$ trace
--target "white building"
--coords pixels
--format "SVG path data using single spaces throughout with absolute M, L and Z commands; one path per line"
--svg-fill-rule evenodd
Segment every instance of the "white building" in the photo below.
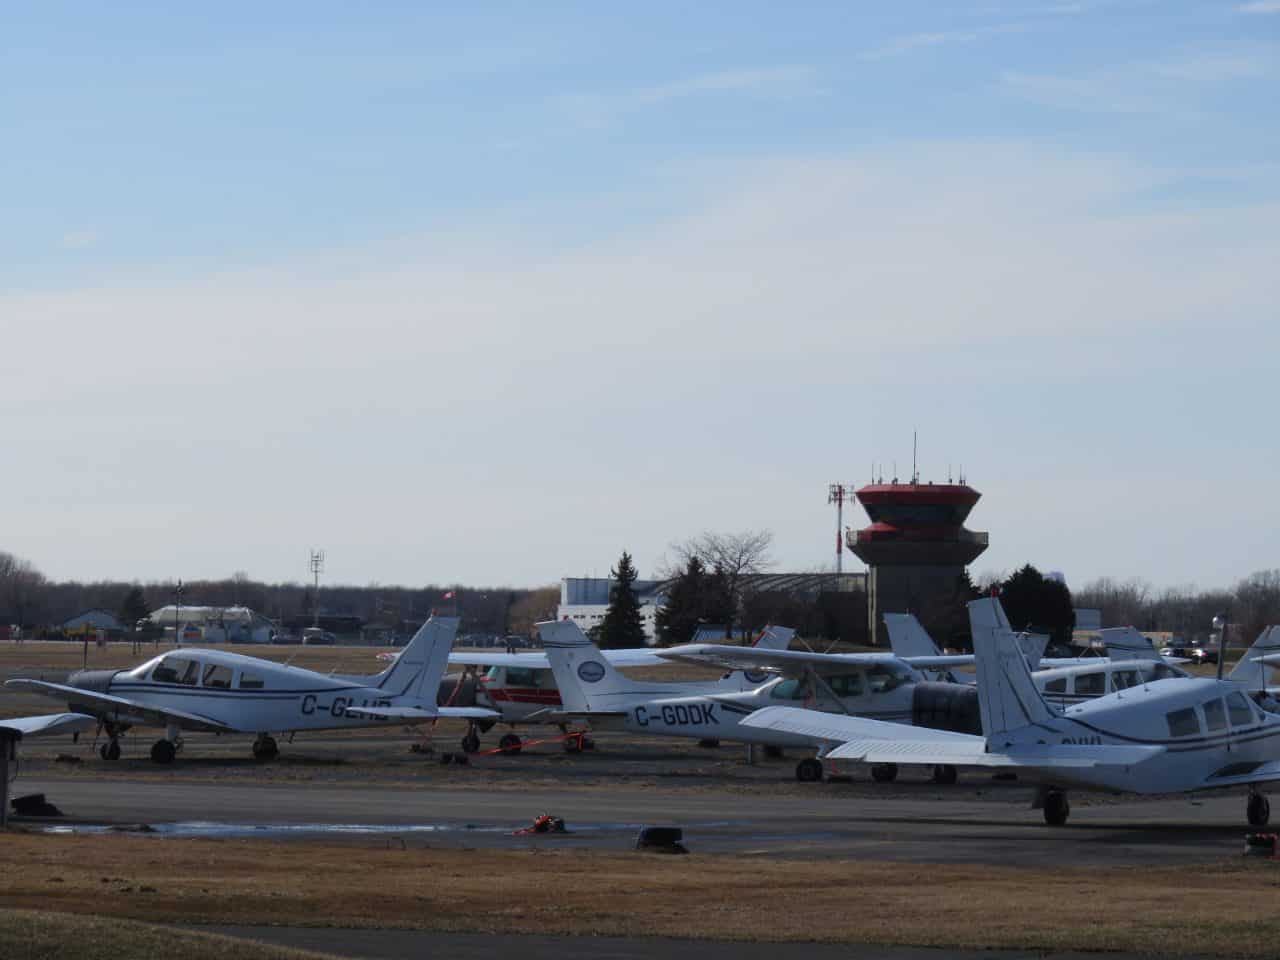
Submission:
M 206 606 L 168 605 L 151 612 L 150 618 L 153 623 L 167 629 L 175 629 L 178 625 L 179 616 L 184 629 L 184 639 L 191 638 L 192 628 L 200 633 L 198 642 L 209 643 L 270 643 L 275 632 L 274 623 L 247 607 L 239 606 L 222 607 Z
M 563 578 L 561 584 L 561 600 L 557 610 L 557 619 L 568 619 L 577 623 L 584 633 L 601 623 L 608 608 L 610 591 L 616 581 L 605 578 Z M 652 581 L 636 580 L 633 585 L 638 601 L 647 644 L 656 644 L 655 615 L 665 602 L 666 581 Z

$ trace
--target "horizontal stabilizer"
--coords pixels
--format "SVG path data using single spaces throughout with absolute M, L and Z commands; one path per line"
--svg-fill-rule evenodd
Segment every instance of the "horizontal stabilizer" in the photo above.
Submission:
M 71 712 L 65 713 L 15 718 L 0 720 L 0 731 L 25 737 L 70 733 L 95 728 L 98 719 L 88 714 Z
M 847 742 L 829 752 L 826 757 L 872 763 L 900 763 L 904 764 L 969 766 L 1046 771 L 1116 766 L 1123 767 L 1134 766 L 1164 752 L 1164 748 L 1155 746 L 1101 745 L 1033 745 L 1023 748 L 1014 747 L 1004 752 L 986 752 L 974 749 L 972 743 L 907 740 L 890 741 L 869 739 Z M 971 741 L 981 742 L 981 738 L 969 737 Z
M 442 718 L 495 719 L 500 716 L 497 712 L 483 708 L 469 707 L 439 707 L 428 709 L 405 707 L 348 706 L 344 712 L 349 716 L 364 718 L 408 722 L 423 722 Z

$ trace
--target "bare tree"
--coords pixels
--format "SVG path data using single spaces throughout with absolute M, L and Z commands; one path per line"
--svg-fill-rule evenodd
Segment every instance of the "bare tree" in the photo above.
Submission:
M 773 538 L 773 532 L 766 530 L 732 533 L 704 532 L 683 542 L 671 544 L 671 548 L 678 560 L 677 568 L 687 567 L 690 560 L 696 556 L 711 576 L 720 578 L 727 601 L 727 608 L 733 612 L 732 620 L 741 620 L 745 577 L 766 571 L 773 562 L 770 554 Z M 733 623 L 726 623 L 726 636 L 731 636 Z
M 42 588 L 46 582 L 44 576 L 29 561 L 0 550 L 0 603 L 7 605 L 19 624 L 25 626 L 31 622 L 42 597 Z

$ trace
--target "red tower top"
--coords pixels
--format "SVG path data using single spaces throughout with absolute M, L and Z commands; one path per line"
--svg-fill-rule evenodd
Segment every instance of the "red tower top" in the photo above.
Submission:
M 873 523 L 860 530 L 846 532 L 846 546 L 869 565 L 888 563 L 927 564 L 951 563 L 968 564 L 985 550 L 988 544 L 987 533 L 967 530 L 962 524 L 982 494 L 965 484 L 915 483 L 872 484 L 857 490 L 856 495 Z

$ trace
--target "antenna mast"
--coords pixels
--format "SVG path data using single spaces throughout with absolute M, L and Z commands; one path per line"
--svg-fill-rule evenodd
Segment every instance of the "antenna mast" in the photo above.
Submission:
M 324 554 L 323 550 L 310 549 L 309 567 L 313 575 L 313 627 L 319 628 L 318 576 L 324 569 Z
M 838 576 L 842 574 L 844 545 L 843 538 L 843 502 L 853 494 L 853 484 L 834 483 L 829 485 L 828 503 L 835 503 L 837 507 L 836 571 Z

